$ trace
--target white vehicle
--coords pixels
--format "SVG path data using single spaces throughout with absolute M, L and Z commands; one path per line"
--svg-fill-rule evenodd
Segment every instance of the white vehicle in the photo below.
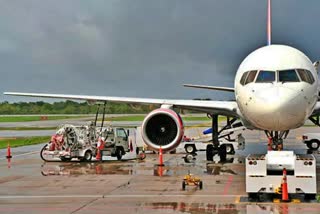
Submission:
M 306 133 L 302 135 L 302 139 L 303 143 L 305 143 L 309 149 L 313 150 L 317 150 L 319 148 L 320 144 L 320 133 Z
M 320 102 L 317 102 L 318 98 L 318 87 L 319 83 L 318 79 L 317 70 L 318 63 L 313 63 L 304 53 L 297 49 L 286 45 L 271 44 L 271 0 L 268 0 L 268 20 L 267 45 L 256 50 L 249 54 L 241 63 L 236 73 L 234 81 L 234 87 L 223 87 L 185 84 L 189 87 L 213 90 L 219 90 L 234 93 L 235 101 L 186 100 L 184 99 L 160 99 L 102 96 L 75 95 L 63 94 L 30 93 L 18 92 L 5 92 L 6 95 L 51 98 L 79 100 L 85 100 L 91 103 L 98 102 L 110 102 L 153 105 L 157 105 L 160 107 L 153 111 L 146 116 L 142 124 L 142 137 L 148 146 L 157 151 L 161 146 L 164 151 L 174 150 L 179 145 L 184 134 L 184 127 L 182 119 L 176 111 L 172 110 L 175 108 L 186 109 L 206 113 L 211 116 L 212 120 L 213 136 L 213 146 L 208 146 L 207 150 L 208 156 L 217 153 L 213 150 L 219 150 L 220 156 L 226 156 L 225 146 L 219 146 L 218 116 L 223 115 L 229 118 L 227 127 L 238 121 L 248 129 L 264 130 L 268 137 L 272 138 L 272 143 L 277 146 L 282 146 L 283 140 L 291 130 L 302 126 L 308 118 L 317 114 L 320 109 Z M 301 11 L 301 15 L 308 12 Z
M 249 155 L 246 159 L 246 191 L 250 197 L 248 198 L 257 199 L 263 201 L 267 197 L 274 194 L 279 194 L 279 190 L 282 182 L 284 169 L 286 170 L 287 176 L 288 194 L 299 194 L 303 195 L 308 199 L 315 199 L 317 191 L 316 172 L 316 160 L 313 155 L 296 155 L 291 151 L 268 151 L 267 155 Z
M 117 157 L 118 160 L 121 160 L 122 156 L 129 152 L 129 144 L 128 135 L 126 130 L 122 128 L 112 128 L 110 127 L 106 128 L 96 127 L 92 124 L 83 126 L 75 126 L 68 124 L 64 124 L 66 125 L 62 125 L 52 137 L 49 143 L 45 145 L 42 149 L 40 153 L 40 157 L 45 161 L 50 161 L 55 159 L 53 158 L 58 158 L 64 161 L 69 161 L 74 158 L 76 158 L 81 161 L 91 161 L 92 157 L 97 155 L 97 152 L 101 152 L 101 156 L 106 156 Z M 102 147 L 100 151 L 98 148 L 100 139 L 102 139 L 104 144 L 103 149 Z
M 190 141 L 182 141 L 177 148 L 177 149 L 182 148 L 184 148 L 185 152 L 191 154 L 192 154 L 198 151 L 206 151 L 207 147 L 208 144 L 212 144 L 208 142 Z M 234 154 L 235 152 L 233 144 L 228 141 L 224 139 L 222 140 L 218 140 L 220 141 L 220 145 L 225 144 L 226 146 L 226 150 L 227 154 Z
M 56 132 L 51 138 L 48 144 L 43 147 L 40 153 L 40 157 L 45 161 L 50 161 L 55 159 L 53 158 L 58 158 L 62 161 L 69 161 L 73 158 L 77 158 L 81 161 L 91 161 L 92 157 L 96 152 L 96 146 L 93 144 L 97 142 L 96 128 L 90 125 L 82 126 L 74 126 L 69 124 L 65 124 L 60 126 Z
M 220 145 L 221 145 L 225 144 L 226 148 L 226 153 L 229 154 L 235 154 L 235 149 L 240 150 L 244 150 L 245 148 L 245 140 L 241 133 L 239 134 L 238 134 L 236 139 L 220 138 L 219 141 Z M 182 141 L 177 148 L 178 149 L 184 148 L 186 153 L 192 154 L 198 151 L 206 151 L 207 147 L 207 146 L 212 144 L 213 143 L 209 142 L 194 140 L 190 140 L 188 141 Z M 230 134 L 233 134 L 233 132 L 231 129 Z
M 198 151 L 205 151 L 208 143 L 198 141 L 194 141 L 190 140 L 192 141 L 182 141 L 177 148 L 177 150 L 181 149 L 185 150 L 186 153 L 191 154 L 192 154 Z

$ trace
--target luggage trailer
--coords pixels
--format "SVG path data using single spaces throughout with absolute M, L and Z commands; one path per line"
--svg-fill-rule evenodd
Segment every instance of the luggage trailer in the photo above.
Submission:
M 283 172 L 285 168 L 287 172 L 287 178 L 288 192 L 289 196 L 295 195 L 304 196 L 304 199 L 315 199 L 317 189 L 316 184 L 316 158 L 312 155 L 297 155 L 292 152 L 294 151 L 268 151 L 267 155 L 249 155 L 246 159 L 246 192 L 248 193 L 249 199 L 263 201 L 269 196 L 274 196 L 279 195 L 279 189 L 283 180 Z

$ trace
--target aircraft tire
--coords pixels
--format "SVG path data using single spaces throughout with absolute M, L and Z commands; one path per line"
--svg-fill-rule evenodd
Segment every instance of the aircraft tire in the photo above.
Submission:
M 227 151 L 226 150 L 226 146 L 227 145 L 224 144 L 220 145 L 218 152 L 219 156 L 220 156 L 220 160 L 222 161 L 226 161 Z
M 213 161 L 213 156 L 214 154 L 213 149 L 214 151 L 213 146 L 212 144 L 208 144 L 206 150 L 206 155 L 207 161 Z

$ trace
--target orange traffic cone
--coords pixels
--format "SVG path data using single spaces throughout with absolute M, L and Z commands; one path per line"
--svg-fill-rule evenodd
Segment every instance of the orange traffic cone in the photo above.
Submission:
M 6 158 L 9 158 L 7 159 L 12 158 L 11 154 L 11 150 L 10 145 L 8 142 L 7 150 L 7 154 Z
M 101 152 L 99 148 L 97 148 L 96 160 L 100 161 L 101 159 Z
M 283 178 L 281 186 L 282 186 L 282 200 L 283 202 L 287 202 L 289 201 L 288 192 L 287 177 L 287 172 L 285 167 L 283 170 Z
M 163 161 L 163 155 L 162 148 L 160 145 L 159 154 L 159 162 L 158 166 L 164 166 Z
M 162 177 L 163 175 L 163 166 L 158 166 L 158 176 Z

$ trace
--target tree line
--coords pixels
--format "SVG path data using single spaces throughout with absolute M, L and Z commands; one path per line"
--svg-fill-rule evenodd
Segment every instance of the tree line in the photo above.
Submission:
M 14 103 L 4 102 L 0 103 L 0 114 L 4 114 L 8 115 L 13 114 L 95 114 L 98 108 L 98 105 L 90 105 L 86 102 L 63 101 L 59 102 L 49 103 L 40 101 L 38 102 L 22 102 Z M 137 106 L 130 104 L 108 103 L 106 109 L 106 114 L 136 113 L 134 114 L 142 113 L 146 113 L 156 108 L 156 106 L 150 105 L 143 105 Z M 103 106 L 100 107 L 100 112 L 102 112 Z

